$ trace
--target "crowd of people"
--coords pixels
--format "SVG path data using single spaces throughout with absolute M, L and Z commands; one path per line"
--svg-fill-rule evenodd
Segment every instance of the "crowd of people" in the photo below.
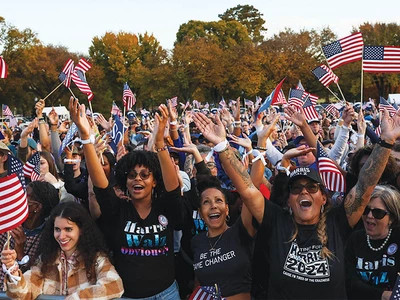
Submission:
M 26 164 L 36 165 L 37 174 L 26 174 L 26 192 L 29 214 L 23 224 L 0 236 L 1 256 L 0 284 L 11 299 L 35 299 L 39 294 L 62 295 L 67 299 L 111 299 L 121 297 L 135 299 L 364 299 L 390 299 L 400 270 L 399 244 L 400 240 L 400 112 L 390 113 L 369 102 L 357 110 L 348 102 L 338 115 L 321 110 L 318 118 L 309 119 L 302 108 L 288 105 L 278 110 L 271 108 L 264 111 L 241 110 L 240 98 L 231 106 L 214 111 L 185 109 L 180 111 L 170 103 L 160 105 L 155 113 L 140 117 L 131 111 L 123 121 L 126 127 L 122 138 L 116 149 L 110 146 L 110 132 L 115 121 L 100 114 L 88 114 L 85 106 L 71 97 L 69 104 L 71 120 L 61 121 L 54 109 L 46 116 L 42 113 L 46 103 L 41 99 L 35 104 L 36 118 L 25 128 L 3 126 L 0 144 L 0 178 L 9 177 L 11 156 Z M 74 126 L 78 129 L 72 137 L 66 132 Z

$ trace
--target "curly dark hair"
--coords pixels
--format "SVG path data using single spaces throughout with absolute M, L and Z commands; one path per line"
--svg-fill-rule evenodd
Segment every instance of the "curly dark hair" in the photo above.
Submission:
M 54 236 L 54 226 L 55 218 L 58 217 L 65 218 L 74 223 L 80 228 L 80 236 L 77 244 L 77 248 L 79 255 L 76 260 L 84 262 L 88 281 L 92 280 L 95 276 L 95 261 L 99 253 L 109 258 L 107 247 L 102 234 L 86 209 L 81 204 L 74 202 L 63 202 L 56 206 L 53 210 L 42 233 L 38 248 L 41 256 L 43 277 L 50 273 L 55 261 L 59 257 L 60 247 Z
M 199 197 L 199 207 L 201 203 L 201 194 L 206 190 L 212 188 L 214 188 L 218 190 L 224 195 L 225 199 L 224 199 L 227 204 L 231 198 L 231 196 L 228 190 L 221 187 L 222 183 L 218 179 L 216 176 L 201 174 L 203 175 L 198 175 L 196 176 L 197 180 L 197 189 Z
M 357 150 L 353 155 L 351 159 L 350 166 L 350 173 L 358 177 L 361 170 L 362 166 L 360 166 L 360 162 L 364 156 L 370 156 L 373 150 L 373 147 L 366 146 Z M 381 183 L 386 182 L 390 182 L 396 175 L 398 171 L 398 168 L 395 159 L 391 156 L 390 156 L 383 172 L 379 181 Z
M 42 204 L 42 208 L 41 212 L 43 217 L 48 217 L 54 207 L 56 207 L 59 202 L 59 194 L 57 189 L 51 184 L 47 182 L 43 181 L 35 181 L 31 182 L 27 185 L 31 188 L 30 198 L 33 200 L 38 202 Z
M 130 152 L 121 158 L 117 163 L 115 170 L 115 177 L 117 186 L 119 186 L 122 191 L 127 192 L 127 185 L 126 187 L 127 177 L 128 173 L 136 166 L 143 166 L 148 168 L 152 172 L 153 176 L 157 183 L 156 187 L 154 189 L 154 200 L 158 199 L 163 191 L 165 190 L 163 181 L 162 176 L 160 163 L 158 159 L 157 154 L 153 152 L 141 150 L 136 150 L 131 152 Z

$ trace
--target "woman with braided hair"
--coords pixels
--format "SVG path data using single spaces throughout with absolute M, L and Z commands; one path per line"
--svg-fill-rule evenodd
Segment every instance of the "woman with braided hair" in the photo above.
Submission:
M 287 209 L 281 208 L 270 201 L 266 201 L 259 190 L 255 187 L 249 175 L 230 147 L 226 139 L 225 129 L 217 115 L 215 123 L 199 112 L 194 117 L 197 126 L 208 140 L 215 144 L 214 150 L 218 152 L 223 168 L 240 194 L 245 204 L 260 226 L 259 232 L 265 234 L 263 238 L 268 240 L 268 254 L 271 258 L 269 268 L 268 298 L 275 299 L 285 298 L 290 299 L 346 299 L 344 257 L 344 247 L 345 241 L 354 226 L 360 219 L 370 198 L 371 194 L 383 171 L 390 155 L 390 149 L 400 134 L 400 112 L 392 117 L 385 110 L 381 124 L 382 132 L 380 141 L 375 147 L 362 169 L 356 185 L 349 193 L 341 206 L 329 208 L 329 200 L 317 171 L 306 167 L 298 168 L 291 173 L 287 190 Z M 265 148 L 267 133 L 271 129 L 267 127 L 259 133 L 258 145 Z M 252 166 L 252 174 L 262 171 L 264 167 L 262 162 L 259 158 Z

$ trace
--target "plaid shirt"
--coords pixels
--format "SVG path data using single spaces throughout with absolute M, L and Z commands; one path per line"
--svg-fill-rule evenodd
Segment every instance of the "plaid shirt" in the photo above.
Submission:
M 86 275 L 86 271 L 83 261 L 70 266 L 73 268 L 67 270 L 67 288 L 68 294 L 64 299 L 96 299 L 100 300 L 118 298 L 122 295 L 124 291 L 122 281 L 114 267 L 106 257 L 100 255 L 96 258 L 95 269 L 96 278 L 94 278 L 89 282 Z M 44 278 L 41 269 L 42 263 L 39 261 L 38 265 L 32 266 L 30 270 L 23 274 L 19 270 L 19 276 L 23 277 L 16 285 L 6 280 L 7 290 L 7 296 L 13 299 L 36 299 L 40 294 L 53 295 L 63 295 L 63 282 L 61 257 L 55 261 L 52 268 L 49 272 L 46 278 Z

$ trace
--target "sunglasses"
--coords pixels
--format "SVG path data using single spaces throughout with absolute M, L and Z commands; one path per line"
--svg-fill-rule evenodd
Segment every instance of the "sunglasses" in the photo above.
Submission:
M 206 164 L 209 169 L 211 169 L 217 166 L 216 165 L 214 162 L 209 162 L 207 163 Z
M 138 174 L 136 171 L 132 170 L 127 176 L 128 179 L 132 180 L 137 178 L 137 175 L 139 175 L 142 180 L 145 180 L 149 178 L 152 172 L 147 170 L 141 170 Z
M 374 218 L 379 220 L 383 218 L 387 215 L 389 214 L 389 212 L 385 210 L 376 208 L 372 209 L 368 206 L 364 209 L 363 215 L 368 215 L 370 211 L 371 211 Z
M 300 184 L 298 184 L 290 185 L 289 188 L 290 193 L 296 195 L 301 193 L 303 189 L 304 187 L 308 193 L 312 193 L 313 194 L 318 192 L 319 188 L 319 184 L 317 183 L 308 183 L 304 185 Z

